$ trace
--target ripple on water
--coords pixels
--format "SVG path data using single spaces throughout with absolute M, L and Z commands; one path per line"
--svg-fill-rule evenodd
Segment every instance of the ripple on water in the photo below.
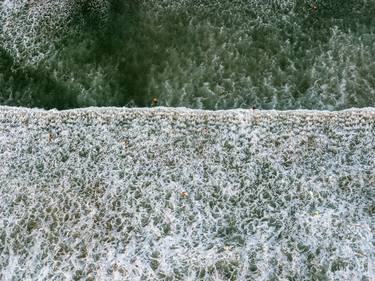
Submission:
M 0 91 L 0 103 L 7 105 L 35 106 L 49 108 L 69 108 L 91 106 L 150 106 L 154 97 L 158 99 L 158 105 L 211 109 L 247 108 L 252 107 L 267 109 L 324 109 L 335 110 L 353 107 L 375 106 L 375 24 L 374 20 L 375 2 L 360 0 L 353 4 L 328 0 L 310 1 L 207 1 L 119 1 L 34 1 L 22 0 L 17 3 L 7 0 L 1 4 L 0 25 L 0 80 L 2 84 Z

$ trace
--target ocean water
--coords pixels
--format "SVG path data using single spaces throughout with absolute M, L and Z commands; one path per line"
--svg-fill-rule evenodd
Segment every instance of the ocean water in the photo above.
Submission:
M 326 0 L 309 1 L 293 0 L 278 1 L 176 0 L 0 0 L 0 280 L 218 280 L 375 280 L 375 157 L 375 18 L 375 0 L 342 1 Z M 74 109 L 65 111 L 31 109 L 23 107 Z M 117 107 L 149 107 L 154 105 L 169 106 L 152 108 L 121 108 Z M 253 108 L 282 110 L 241 110 Z
M 168 108 L 137 109 L 119 108 L 94 108 L 63 111 L 48 111 L 0 106 L 0 281 L 14 280 L 151 281 L 247 281 L 318 280 L 375 281 L 375 157 L 375 108 L 329 112 L 319 111 L 275 111 L 241 110 L 209 111 Z
M 46 1 L 12 0 L 0 0 L 0 105 L 6 105 L 62 109 L 92 106 L 150 106 L 154 97 L 161 106 L 180 106 L 203 109 L 257 108 L 264 109 L 319 109 L 336 110 L 354 107 L 375 106 L 375 0 L 344 1 L 328 0 L 305 1 L 301 0 L 270 1 L 258 0 L 215 1 L 201 0 L 133 0 L 50 0 Z

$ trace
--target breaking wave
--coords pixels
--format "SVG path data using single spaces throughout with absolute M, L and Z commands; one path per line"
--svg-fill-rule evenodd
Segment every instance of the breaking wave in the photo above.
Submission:
M 0 280 L 199 280 L 215 281 L 224 280 L 375 280 L 374 238 L 375 228 L 375 160 L 374 155 L 375 109 L 367 109 L 332 112 L 291 111 L 287 112 L 242 110 L 213 112 L 177 109 L 128 109 L 100 108 L 65 111 L 47 111 L 13 108 L 0 108 Z

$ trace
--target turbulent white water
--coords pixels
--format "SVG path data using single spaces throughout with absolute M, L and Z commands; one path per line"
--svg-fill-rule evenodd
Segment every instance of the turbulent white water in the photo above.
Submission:
M 0 107 L 0 280 L 373 280 L 375 276 L 374 226 L 375 196 L 375 109 L 369 108 L 335 112 L 313 111 L 259 111 L 255 110 L 209 111 L 163 108 L 145 109 L 94 108 L 65 111 L 46 111 L 21 108 Z
M 177 108 L 134 109 L 124 108 L 90 108 L 65 111 L 55 111 L 0 106 L 0 280 L 344 280 L 375 281 L 375 108 L 375 1 L 296 0 L 274 1 L 253 0 L 219 1 L 165 0 L 161 1 L 93 0 L 0 0 L 0 105 L 6 105 L 63 109 L 91 106 L 150 106 L 153 100 L 159 105 L 203 109 L 253 108 L 264 109 L 314 109 L 318 110 L 277 111 L 251 110 L 208 111 Z M 352 107 L 363 108 L 332 112 L 319 110 L 339 110 Z

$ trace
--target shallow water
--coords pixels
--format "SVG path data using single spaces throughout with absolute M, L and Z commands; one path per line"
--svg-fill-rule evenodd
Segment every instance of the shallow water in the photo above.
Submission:
M 306 1 L 291 0 L 283 1 L 240 0 L 234 1 L 191 1 L 187 0 L 141 1 L 107 0 L 80 1 L 56 0 L 31 2 L 26 0 L 17 1 L 3 0 L 1 4 L 0 21 L 0 104 L 61 109 L 91 106 L 150 106 L 154 97 L 158 99 L 158 105 L 210 109 L 248 108 L 253 107 L 264 109 L 320 109 L 337 110 L 345 108 L 375 106 L 375 0 L 344 1 L 340 4 L 334 0 Z

